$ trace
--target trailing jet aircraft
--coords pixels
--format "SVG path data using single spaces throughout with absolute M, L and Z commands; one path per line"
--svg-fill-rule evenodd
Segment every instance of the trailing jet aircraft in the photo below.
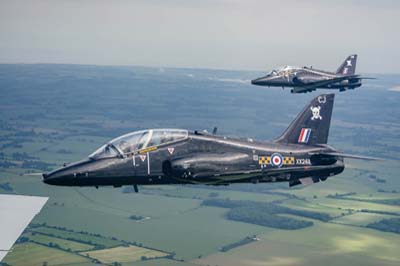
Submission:
M 355 74 L 357 55 L 354 54 L 347 57 L 345 61 L 340 66 L 335 73 L 321 70 L 318 70 L 311 67 L 300 67 L 286 66 L 272 71 L 265 76 L 252 80 L 251 83 L 255 85 L 281 87 L 294 87 L 291 91 L 293 93 L 304 93 L 319 89 L 338 89 L 343 92 L 347 89 L 352 89 L 362 86 L 361 79 L 372 79 Z
M 334 99 L 334 94 L 324 94 L 313 99 L 294 120 L 281 136 L 272 142 L 263 142 L 250 139 L 243 139 L 220 136 L 203 132 L 178 129 L 152 129 L 133 132 L 119 137 L 107 143 L 94 152 L 85 159 L 51 172 L 43 174 L 43 181 L 48 184 L 66 186 L 111 186 L 133 185 L 137 193 L 137 185 L 186 184 L 226 185 L 231 183 L 288 182 L 290 186 L 306 183 L 324 181 L 329 177 L 341 173 L 344 169 L 344 157 L 367 159 L 373 158 L 348 155 L 339 152 L 327 144 Z

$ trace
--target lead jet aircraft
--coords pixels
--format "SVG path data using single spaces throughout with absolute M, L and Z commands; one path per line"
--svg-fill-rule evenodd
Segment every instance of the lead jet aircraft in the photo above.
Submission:
M 281 87 L 294 87 L 291 91 L 293 93 L 304 93 L 313 91 L 317 89 L 339 89 L 340 91 L 344 91 L 348 89 L 354 89 L 362 85 L 361 80 L 364 79 L 372 79 L 355 74 L 357 55 L 355 54 L 347 57 L 345 61 L 339 67 L 336 72 L 331 72 L 315 69 L 311 67 L 300 67 L 286 66 L 272 71 L 265 76 L 252 80 L 251 83 L 255 85 Z
M 136 185 L 190 184 L 226 185 L 232 183 L 287 182 L 292 186 L 304 183 L 324 181 L 329 177 L 341 173 L 344 169 L 344 157 L 367 159 L 373 158 L 342 154 L 327 144 L 334 99 L 334 94 L 324 94 L 313 99 L 295 119 L 279 138 L 271 142 L 256 141 L 252 139 L 243 139 L 220 136 L 203 132 L 178 129 L 154 129 L 138 131 L 121 136 L 107 143 L 94 152 L 85 159 L 48 173 L 43 174 L 43 180 L 46 184 L 65 186 L 104 186 L 111 185 L 117 187 L 124 185 L 134 185 L 135 191 L 139 191 Z

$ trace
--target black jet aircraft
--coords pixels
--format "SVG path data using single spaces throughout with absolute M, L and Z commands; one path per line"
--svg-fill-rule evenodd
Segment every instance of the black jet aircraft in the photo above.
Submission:
M 304 93 L 319 89 L 339 89 L 340 91 L 344 91 L 348 89 L 354 89 L 362 85 L 361 80 L 364 79 L 372 79 L 355 74 L 357 55 L 354 54 L 347 57 L 345 61 L 339 67 L 336 72 L 331 72 L 315 69 L 311 67 L 300 67 L 286 66 L 272 71 L 265 76 L 252 80 L 251 83 L 255 85 L 279 87 L 292 87 L 291 92 L 294 93 Z
M 234 138 L 196 131 L 191 131 L 180 129 L 152 129 L 133 132 L 119 137 L 107 143 L 94 152 L 85 159 L 48 173 L 43 174 L 43 181 L 48 184 L 66 186 L 112 186 L 133 185 L 137 192 L 137 185 L 184 184 L 194 184 L 225 185 L 233 183 L 288 182 L 290 186 L 306 183 L 324 181 L 329 177 L 340 173 L 345 169 L 343 157 L 362 158 L 370 158 L 342 154 L 327 144 L 334 99 L 334 94 L 323 94 L 312 100 L 283 133 L 280 137 L 271 142 L 265 142 L 248 139 Z

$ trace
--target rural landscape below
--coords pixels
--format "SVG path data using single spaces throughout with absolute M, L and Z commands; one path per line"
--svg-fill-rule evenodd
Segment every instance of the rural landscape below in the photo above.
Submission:
M 373 75 L 378 79 L 365 81 L 362 87 L 344 92 L 337 92 L 328 144 L 348 153 L 381 158 L 377 161 L 359 161 L 345 158 L 346 168 L 342 174 L 312 185 L 289 188 L 287 183 L 271 184 L 245 184 L 225 186 L 186 185 L 154 186 L 140 186 L 140 193 L 135 193 L 132 186 L 88 188 L 55 187 L 44 184 L 40 176 L 26 174 L 47 172 L 87 156 L 100 146 L 118 136 L 132 131 L 151 128 L 177 128 L 212 131 L 213 127 L 218 127 L 218 134 L 265 140 L 272 140 L 280 135 L 286 127 L 301 110 L 317 93 L 291 95 L 288 89 L 259 87 L 250 85 L 250 79 L 264 74 L 259 72 L 201 69 L 35 64 L 0 64 L 0 194 L 32 195 L 49 197 L 47 204 L 29 225 L 0 265 L 5 266 L 91 266 L 99 265 L 148 266 L 168 265 L 173 266 L 340 265 L 400 265 L 400 227 L 400 135 L 400 75 Z

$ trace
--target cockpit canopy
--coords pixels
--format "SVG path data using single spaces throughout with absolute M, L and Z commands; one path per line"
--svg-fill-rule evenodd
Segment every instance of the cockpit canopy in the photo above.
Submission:
M 299 69 L 300 69 L 299 67 L 291 66 L 284 66 L 277 69 L 272 70 L 268 75 L 271 76 L 276 76 L 285 74 L 290 73 Z
M 185 139 L 188 135 L 188 131 L 179 129 L 152 129 L 148 130 L 137 131 L 123 135 L 110 141 L 110 142 L 104 145 L 94 152 L 88 156 L 90 159 L 96 159 L 121 156 L 122 157 L 126 154 L 135 152 L 139 150 L 154 146 L 157 146 L 171 143 Z

